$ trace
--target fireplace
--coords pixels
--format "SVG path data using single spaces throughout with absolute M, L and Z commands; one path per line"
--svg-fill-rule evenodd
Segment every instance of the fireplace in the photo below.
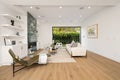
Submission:
M 28 45 L 28 49 L 31 49 L 31 51 L 36 51 L 37 49 L 37 42 L 29 42 Z

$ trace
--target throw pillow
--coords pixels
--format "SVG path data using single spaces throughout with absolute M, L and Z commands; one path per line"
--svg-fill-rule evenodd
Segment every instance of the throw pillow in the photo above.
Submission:
M 70 45 L 71 46 L 76 42 L 73 40 Z
M 70 46 L 73 47 L 77 47 L 78 45 L 78 43 L 74 43 Z

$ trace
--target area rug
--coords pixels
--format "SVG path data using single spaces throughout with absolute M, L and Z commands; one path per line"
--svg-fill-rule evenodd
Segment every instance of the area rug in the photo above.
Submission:
M 49 57 L 48 58 L 48 63 L 65 63 L 76 62 L 74 58 L 71 57 L 68 53 L 65 48 L 61 48 L 57 50 L 57 53 L 53 54 Z

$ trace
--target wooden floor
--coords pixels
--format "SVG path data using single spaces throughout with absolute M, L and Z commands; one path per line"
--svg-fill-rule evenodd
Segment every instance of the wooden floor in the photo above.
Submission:
M 85 57 L 75 57 L 76 63 L 59 63 L 57 64 L 53 63 L 45 65 L 41 65 L 35 64 L 28 68 L 26 68 L 16 73 L 14 79 L 12 76 L 12 68 L 13 67 L 9 66 L 0 67 L 0 80 L 120 80 L 120 63 L 115 62 L 106 58 L 100 56 L 92 53 L 91 52 L 87 52 L 87 58 Z

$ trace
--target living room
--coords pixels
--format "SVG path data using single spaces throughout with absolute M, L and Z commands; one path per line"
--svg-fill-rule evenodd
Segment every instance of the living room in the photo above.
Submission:
M 23 30 L 20 29 L 21 27 L 17 28 L 17 29 L 20 33 L 16 33 L 16 29 L 12 31 L 8 28 L 2 29 L 4 28 L 0 27 L 0 34 L 6 34 L 1 36 L 0 37 L 0 80 L 13 80 L 11 79 L 20 80 L 27 80 L 25 79 L 34 80 L 42 79 L 45 80 L 64 80 L 62 79 L 71 80 L 86 80 L 90 79 L 95 80 L 108 80 L 106 79 L 115 80 L 119 80 L 120 78 L 119 76 L 120 72 L 119 70 L 120 66 L 120 50 L 119 52 L 120 43 L 119 45 L 120 37 L 118 34 L 120 34 L 120 30 L 119 32 L 120 26 L 119 22 L 120 20 L 120 1 L 118 0 L 113 0 L 115 1 L 110 0 L 104 1 L 105 0 L 90 1 L 90 2 L 86 0 L 84 1 L 80 0 L 68 1 L 69 0 L 63 1 L 50 1 L 44 0 L 36 1 L 30 0 L 32 1 L 21 1 L 11 0 L 13 1 L 8 0 L 4 1 L 5 0 L 1 0 L 0 3 L 0 12 L 1 16 L 10 14 L 23 21 L 18 22 L 18 24 L 22 24 L 21 25 Z M 8 49 L 12 47 L 8 46 L 7 50 L 6 48 L 7 47 L 2 45 L 10 45 L 9 40 L 7 40 L 5 44 L 3 37 L 12 39 L 12 38 L 18 38 L 19 41 L 17 42 L 16 43 L 22 43 L 26 45 L 20 45 L 23 47 L 15 46 L 16 51 L 14 52 L 19 54 L 20 48 L 24 48 L 22 57 L 29 54 L 28 53 L 29 51 L 27 46 L 28 42 L 28 31 L 27 27 L 28 23 L 27 18 L 27 12 L 29 12 L 32 16 L 36 18 L 37 22 L 37 28 L 35 31 L 37 30 L 37 50 L 39 49 L 43 49 L 49 47 L 52 43 L 52 37 L 53 39 L 52 32 L 52 27 L 55 26 L 81 26 L 81 44 L 86 50 L 86 56 L 80 56 L 76 57 L 72 56 L 72 58 L 76 61 L 65 63 L 66 62 L 61 63 L 57 63 L 37 64 L 33 64 L 33 65 L 21 70 L 20 71 L 15 73 L 14 78 L 13 76 L 12 69 L 12 65 L 9 65 L 5 62 L 1 60 L 8 59 L 9 62 L 9 60 L 7 56 L 2 53 L 7 52 L 8 52 Z M 94 27 L 96 35 L 93 36 L 89 35 L 88 37 L 88 28 L 92 28 L 90 27 Z M 3 26 L 2 23 L 6 23 L 7 21 L 4 17 L 0 18 L 0 25 Z M 8 34 L 14 34 L 19 35 L 19 37 L 14 36 L 8 37 Z M 16 40 L 17 39 L 13 39 L 12 45 L 13 44 L 14 45 L 15 44 L 14 40 Z M 57 10 L 53 12 L 49 10 L 53 9 Z M 73 11 L 76 11 L 79 10 L 78 13 L 73 13 Z M 15 26 L 17 24 L 16 20 L 15 22 Z M 57 18 L 53 17 L 57 15 Z M 39 13 L 36 12 L 39 11 Z M 68 16 L 69 15 L 69 17 L 65 17 Z M 83 11 L 84 13 L 81 12 Z

